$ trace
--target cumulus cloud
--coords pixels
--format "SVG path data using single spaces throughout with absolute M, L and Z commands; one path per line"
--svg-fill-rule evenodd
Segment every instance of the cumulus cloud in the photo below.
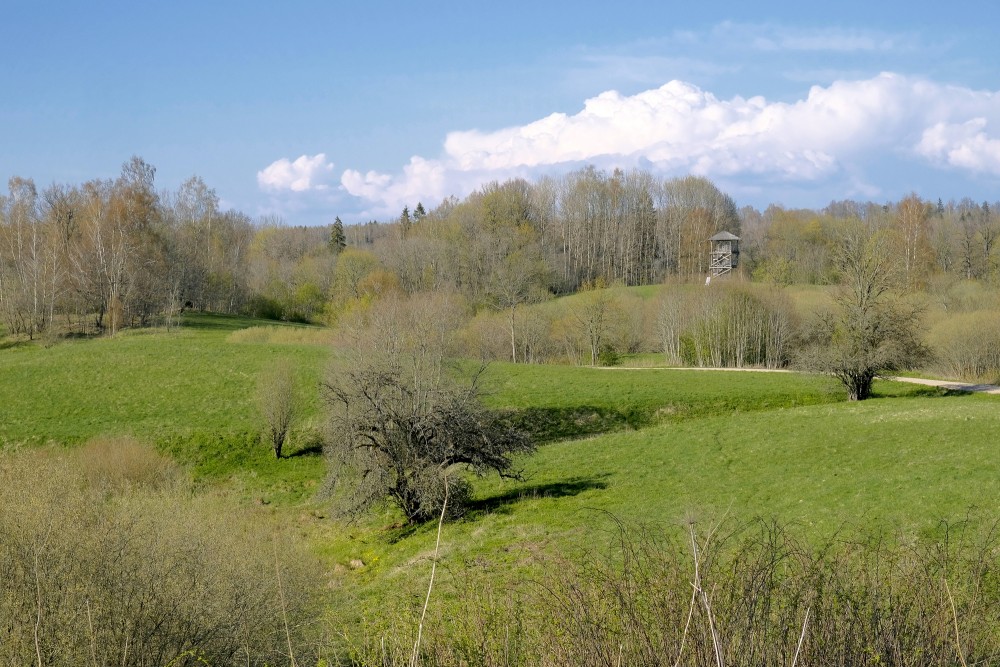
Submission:
M 264 191 L 275 192 L 289 191 L 294 192 L 305 192 L 319 190 L 325 190 L 329 187 L 324 181 L 333 170 L 334 164 L 327 161 L 324 152 L 311 156 L 303 155 L 292 161 L 286 158 L 282 158 L 272 163 L 257 173 L 258 186 Z
M 977 172 L 1000 174 L 1000 139 L 993 138 L 986 132 L 988 120 L 979 116 L 963 123 L 938 123 L 924 131 L 920 142 L 917 147 L 917 152 L 926 157 L 941 164 Z
M 388 211 L 416 200 L 430 201 L 452 194 L 462 195 L 484 181 L 592 163 L 604 167 L 640 165 L 664 174 L 693 173 L 710 177 L 761 178 L 771 182 L 813 184 L 838 176 L 849 179 L 870 158 L 921 159 L 936 166 L 1000 175 L 1000 139 L 988 132 L 1000 122 L 1000 95 L 885 72 L 870 79 L 840 81 L 812 88 L 804 98 L 791 102 L 769 101 L 762 97 L 720 99 L 693 84 L 676 81 L 628 97 L 612 90 L 587 100 L 577 114 L 556 113 L 524 125 L 487 132 L 473 130 L 452 132 L 446 136 L 440 158 L 413 157 L 397 174 L 345 170 L 340 181 L 346 191 Z

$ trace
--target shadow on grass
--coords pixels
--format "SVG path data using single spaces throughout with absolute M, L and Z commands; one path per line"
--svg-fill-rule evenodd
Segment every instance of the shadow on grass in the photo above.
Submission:
M 547 442 L 577 438 L 625 429 L 636 429 L 648 426 L 652 423 L 652 415 L 647 411 L 636 409 L 622 411 L 600 406 L 590 406 L 585 405 L 569 407 L 549 407 L 529 408 L 508 412 L 506 419 L 510 425 L 527 432 L 536 442 Z
M 555 498 L 575 496 L 586 491 L 606 489 L 608 485 L 605 480 L 609 475 L 603 474 L 599 476 L 579 477 L 572 477 L 567 480 L 540 484 L 531 484 L 515 488 L 495 496 L 468 501 L 467 507 L 466 518 L 472 518 L 485 513 L 508 513 L 510 506 L 520 501 L 538 498 Z
M 187 329 L 193 329 L 201 331 L 234 331 L 261 324 L 267 321 L 237 316 L 207 313 L 185 313 L 181 318 L 181 327 Z
M 582 477 L 573 477 L 563 481 L 521 486 L 498 495 L 468 501 L 464 504 L 460 515 L 450 520 L 474 521 L 486 514 L 493 513 L 510 514 L 512 505 L 520 501 L 538 498 L 556 498 L 574 496 L 589 490 L 603 490 L 609 485 L 603 480 L 610 476 L 606 473 L 598 476 Z M 415 534 L 424 524 L 405 524 L 399 523 L 386 528 L 386 535 L 389 543 L 394 544 Z
M 871 399 L 890 398 L 901 398 L 905 399 L 920 398 L 931 398 L 960 397 L 971 396 L 978 392 L 945 387 L 898 383 L 895 384 L 904 386 L 890 387 L 882 386 L 872 391 Z
M 320 443 L 316 444 L 310 444 L 302 447 L 285 455 L 286 458 L 291 458 L 311 456 L 318 456 L 323 454 L 323 445 Z

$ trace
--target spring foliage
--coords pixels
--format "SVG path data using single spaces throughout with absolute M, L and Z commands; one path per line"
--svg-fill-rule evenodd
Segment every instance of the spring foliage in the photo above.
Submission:
M 806 334 L 807 343 L 800 352 L 800 363 L 805 367 L 833 374 L 844 384 L 852 401 L 870 398 L 873 380 L 877 377 L 903 368 L 913 367 L 926 360 L 928 353 L 919 336 L 920 310 L 897 296 L 895 289 L 899 279 L 897 261 L 885 233 L 867 231 L 859 226 L 845 235 L 837 257 L 841 280 L 841 290 L 835 300 L 835 309 L 817 314 Z

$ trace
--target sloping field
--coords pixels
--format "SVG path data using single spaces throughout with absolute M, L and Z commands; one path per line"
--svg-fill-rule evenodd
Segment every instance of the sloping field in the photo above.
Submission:
M 977 522 L 997 517 L 1000 494 L 1000 455 L 995 445 L 1000 419 L 997 397 L 885 382 L 878 384 L 876 399 L 852 405 L 830 378 L 795 374 L 661 370 L 608 370 L 558 366 L 493 364 L 482 379 L 487 401 L 535 433 L 541 443 L 537 454 L 522 461 L 524 480 L 476 479 L 474 501 L 465 516 L 444 528 L 442 582 L 469 563 L 505 564 L 496 576 L 518 570 L 536 550 L 560 551 L 568 544 L 607 542 L 613 521 L 673 526 L 695 519 L 705 526 L 721 519 L 774 518 L 800 535 L 821 540 L 835 533 L 882 532 L 931 538 L 971 514 Z M 317 384 L 334 354 L 315 330 L 289 330 L 248 320 L 199 316 L 177 331 L 137 333 L 113 339 L 68 342 L 48 348 L 23 345 L 0 349 L 0 439 L 8 445 L 78 444 L 98 435 L 128 434 L 154 444 L 188 466 L 204 491 L 234 493 L 245 502 L 262 502 L 306 534 L 330 566 L 344 605 L 358 610 L 377 608 L 388 598 L 407 605 L 421 596 L 437 527 L 404 528 L 390 507 L 350 525 L 336 518 L 317 493 L 325 471 L 316 436 L 323 420 Z M 302 421 L 289 458 L 277 461 L 257 439 L 253 394 L 258 371 L 280 356 L 296 363 L 304 408 Z

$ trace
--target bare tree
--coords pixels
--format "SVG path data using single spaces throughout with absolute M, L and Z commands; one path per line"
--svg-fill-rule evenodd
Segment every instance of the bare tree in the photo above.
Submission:
M 595 289 L 582 296 L 582 300 L 574 314 L 579 327 L 589 347 L 591 364 L 598 365 L 602 349 L 607 344 L 610 326 L 617 313 L 617 306 L 614 301 L 612 293 L 607 289 Z
M 836 298 L 834 310 L 817 316 L 806 336 L 807 342 L 799 356 L 799 363 L 807 368 L 833 374 L 844 384 L 852 401 L 870 398 L 873 380 L 880 375 L 923 362 L 929 353 L 918 337 L 920 310 L 895 297 L 895 287 L 898 281 L 899 259 L 892 251 L 889 238 L 884 231 L 871 232 L 858 225 L 844 236 L 837 257 L 837 264 L 841 274 L 841 292 Z
M 893 223 L 898 251 L 901 257 L 905 286 L 911 289 L 921 285 L 930 267 L 932 256 L 930 241 L 930 220 L 931 206 L 912 193 L 898 203 Z
M 380 304 L 371 317 L 371 328 L 360 335 L 364 342 L 357 357 L 345 367 L 334 367 L 323 387 L 332 417 L 327 453 L 330 464 L 329 486 L 344 511 L 355 514 L 387 498 L 401 509 L 408 522 L 414 523 L 434 518 L 441 511 L 444 500 L 444 475 L 457 465 L 479 474 L 494 472 L 506 477 L 518 477 L 514 456 L 534 450 L 528 435 L 509 426 L 500 414 L 482 406 L 477 373 L 470 380 L 461 380 L 447 368 L 452 304 L 438 295 L 428 295 L 407 303 L 390 300 Z M 456 511 L 469 487 L 459 479 L 452 479 L 448 504 Z
M 266 369 L 258 378 L 257 403 L 262 420 L 263 438 L 272 448 L 277 459 L 282 457 L 282 449 L 288 439 L 292 423 L 295 418 L 298 404 L 296 383 L 293 369 L 288 362 L 283 360 Z

